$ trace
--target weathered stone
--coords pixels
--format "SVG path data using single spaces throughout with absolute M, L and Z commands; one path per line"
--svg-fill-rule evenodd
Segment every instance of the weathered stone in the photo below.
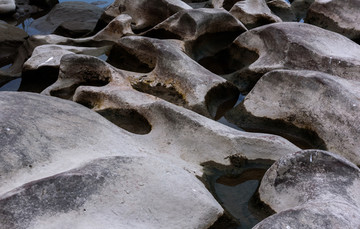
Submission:
M 353 40 L 360 42 L 360 26 L 358 22 L 360 21 L 360 1 L 356 0 L 317 0 L 311 5 L 309 9 L 306 17 L 305 22 L 339 33 Z
M 12 63 L 13 60 L 16 54 L 17 50 L 25 41 L 25 40 L 28 36 L 28 34 L 22 30 L 14 26 L 8 24 L 4 22 L 0 21 L 0 51 L 1 49 L 0 58 L 0 66 L 6 65 Z
M 286 21 L 288 22 L 293 21 L 297 21 L 295 15 L 292 11 L 291 6 L 287 1 L 283 0 L 266 0 L 267 5 L 273 13 L 282 19 L 282 21 Z
M 143 144 L 148 150 L 152 149 L 162 155 L 171 154 L 188 162 L 197 165 L 210 160 L 223 164 L 230 163 L 225 158 L 231 155 L 242 155 L 249 159 L 255 159 L 259 158 L 276 160 L 283 155 L 297 151 L 296 147 L 281 137 L 270 135 L 241 132 L 204 117 L 193 112 L 160 99 L 133 89 L 128 77 L 140 74 L 116 69 L 94 57 L 79 55 L 65 55 L 61 61 L 60 72 L 58 81 L 43 92 L 43 94 L 68 98 L 85 105 L 98 112 L 121 127 L 133 132 L 143 130 L 141 137 Z M 139 117 L 136 123 L 132 117 L 130 124 L 121 122 L 121 119 L 125 122 L 135 114 L 144 118 L 147 122 L 142 121 Z M 151 125 L 150 132 L 145 127 L 149 124 Z
M 132 18 L 132 30 L 145 30 L 150 28 L 163 21 L 172 15 L 182 10 L 189 9 L 193 9 L 188 5 L 180 0 L 119 0 L 115 0 L 105 11 L 101 17 L 97 27 L 102 28 L 114 18 L 121 14 L 129 14 Z
M 276 23 L 253 29 L 242 34 L 237 38 L 229 49 L 227 53 L 219 58 L 224 64 L 230 73 L 222 76 L 238 86 L 243 92 L 248 92 L 262 75 L 272 70 L 279 69 L 310 70 L 319 71 L 338 76 L 344 78 L 354 80 L 360 80 L 360 76 L 358 73 L 360 70 L 360 46 L 342 35 L 311 25 L 303 23 L 287 22 Z
M 254 28 L 259 26 L 276 22 L 281 22 L 282 20 L 277 16 L 273 14 L 267 5 L 265 1 L 266 0 L 242 0 L 244 1 L 239 1 L 233 6 L 229 12 L 237 18 L 249 29 Z
M 171 225 L 181 228 L 206 228 L 213 223 L 222 212 L 220 206 L 197 178 L 182 168 L 192 169 L 190 164 L 185 164 L 180 160 L 159 154 L 150 147 L 139 146 L 137 136 L 120 129 L 92 111 L 72 102 L 31 93 L 0 92 L 0 139 L 2 143 L 0 147 L 0 182 L 0 228 L 29 228 L 70 227 L 97 227 L 118 228 L 124 226 L 132 227 L 136 225 L 143 228 L 165 228 Z
M 59 26 L 64 25 L 69 29 L 71 27 L 73 34 L 77 37 L 84 36 L 92 31 L 95 27 L 98 20 L 103 12 L 103 9 L 88 3 L 82 2 L 65 2 L 58 4 L 46 15 L 33 21 L 30 26 L 36 29 L 42 33 L 40 34 L 49 34 L 57 31 L 57 32 L 61 31 L 61 28 L 57 29 Z M 67 30 L 65 35 L 71 35 L 71 33 Z M 86 27 L 83 26 L 86 25 Z
M 227 102 L 230 106 L 236 103 L 239 93 L 235 86 L 227 82 L 222 78 L 212 73 L 201 66 L 184 53 L 181 46 L 174 42 L 149 38 L 134 36 L 129 36 L 121 39 L 113 48 L 108 58 L 108 62 L 114 66 L 124 70 L 143 73 L 134 75 L 131 79 L 131 83 L 134 88 L 142 92 L 149 93 L 181 106 L 185 107 L 208 117 L 216 118 L 221 117 L 222 113 L 219 107 Z
M 234 39 L 243 32 L 247 30 L 244 25 L 224 9 L 207 9 L 194 9 L 181 11 L 168 18 L 168 19 L 149 30 L 141 34 L 142 35 L 154 38 L 167 39 L 178 39 L 184 41 L 187 52 L 192 58 L 198 61 L 205 57 L 212 55 L 231 44 Z
M 360 112 L 360 82 L 356 81 L 347 80 L 334 76 L 319 72 L 307 71 L 297 71 L 277 70 L 264 75 L 258 82 L 242 103 L 227 114 L 226 117 L 228 121 L 235 123 L 242 128 L 274 133 L 291 138 L 303 138 L 308 142 L 311 148 L 322 148 L 340 154 L 354 163 L 360 165 L 360 143 L 358 140 L 360 137 L 360 122 L 359 118 Z
M 13 13 L 16 9 L 15 1 L 13 0 L 0 0 L 0 15 Z
M 306 227 L 311 228 L 360 228 L 360 171 L 358 167 L 345 159 L 335 154 L 329 152 L 317 150 L 307 150 L 291 154 L 282 158 L 273 164 L 266 173 L 261 183 L 259 190 L 260 198 L 273 209 L 279 213 L 260 222 L 255 228 L 286 228 L 285 225 L 294 228 Z

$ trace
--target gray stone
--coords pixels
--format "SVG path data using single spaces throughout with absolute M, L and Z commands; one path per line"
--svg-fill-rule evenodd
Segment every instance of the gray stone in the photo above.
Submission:
M 180 11 L 141 35 L 144 36 L 162 39 L 178 39 L 184 41 L 189 56 L 198 61 L 205 57 L 210 56 L 227 47 L 238 35 L 247 30 L 244 25 L 224 9 L 193 9 Z
M 277 16 L 271 12 L 271 11 L 264 0 L 242 0 L 244 1 L 239 1 L 233 6 L 229 12 L 235 17 L 237 18 L 249 29 L 276 22 L 281 22 L 282 20 Z
M 227 156 L 244 156 L 249 159 L 255 159 L 259 158 L 275 160 L 282 156 L 300 149 L 280 137 L 272 135 L 241 132 L 188 110 L 147 94 L 134 90 L 128 77 L 140 74 L 116 69 L 96 58 L 82 55 L 65 55 L 61 61 L 59 80 L 42 93 L 54 96 L 65 97 L 82 104 L 98 112 L 119 126 L 137 134 L 141 130 L 141 140 L 148 150 L 152 149 L 162 155 L 172 155 L 189 163 L 197 165 L 210 160 L 223 164 L 228 164 Z M 151 124 L 150 132 L 145 126 Z M 85 86 L 95 84 L 91 82 L 97 82 L 97 86 Z M 140 117 L 136 120 L 132 119 L 134 116 Z M 79 64 L 84 68 L 79 68 Z
M 258 82 L 253 89 L 247 96 L 244 101 L 226 115 L 227 120 L 236 124 L 242 128 L 273 133 L 295 139 L 300 138 L 306 139 L 310 144 L 310 148 L 322 148 L 339 154 L 356 164 L 360 165 L 360 143 L 358 140 L 360 137 L 360 122 L 359 118 L 360 112 L 360 82 L 356 81 L 346 80 L 339 77 L 326 74 L 320 72 L 306 71 L 299 71 L 277 70 L 264 75 Z
M 280 159 L 271 166 L 264 176 L 259 189 L 260 198 L 273 209 L 279 213 L 260 222 L 255 228 L 290 228 L 360 228 L 360 171 L 358 167 L 345 159 L 335 154 L 329 152 L 317 150 L 307 150 L 291 154 Z
M 15 12 L 16 8 L 15 1 L 13 0 L 0 0 L 0 15 L 5 14 L 10 14 L 14 12 Z
M 65 23 L 67 28 L 70 28 L 69 23 L 73 23 L 71 26 L 72 32 L 77 32 L 74 30 L 80 30 L 80 32 L 75 34 L 75 37 L 84 36 L 92 31 L 95 27 L 98 20 L 103 12 L 103 9 L 88 3 L 82 2 L 64 2 L 59 4 L 58 4 L 46 15 L 33 21 L 30 26 L 36 29 L 42 33 L 40 34 L 48 34 L 52 33 L 56 31 L 58 27 Z M 65 35 L 71 35 L 68 31 Z M 86 28 L 83 26 L 86 25 Z
M 360 42 L 360 26 L 358 22 L 360 21 L 360 2 L 356 0 L 321 0 L 317 0 L 311 5 L 309 9 L 306 17 L 305 22 L 339 33 L 353 40 Z
M 342 35 L 311 25 L 305 23 L 285 22 L 281 22 L 259 27 L 246 32 L 240 35 L 229 49 L 229 53 L 223 57 L 228 59 L 228 61 L 222 61 L 226 63 L 228 69 L 233 69 L 231 73 L 222 76 L 235 84 L 244 92 L 248 92 L 260 77 L 267 72 L 277 69 L 312 70 L 319 71 L 338 76 L 344 78 L 354 80 L 360 80 L 360 76 L 358 73 L 360 70 L 360 46 Z
M 285 0 L 266 0 L 266 2 L 271 11 L 276 15 L 282 19 L 282 21 L 286 21 L 288 22 L 292 21 L 296 21 L 296 19 L 295 15 L 292 10 L 290 3 L 289 3 Z
M 129 14 L 132 18 L 132 30 L 141 30 L 148 29 L 163 21 L 172 15 L 182 10 L 187 10 L 192 8 L 184 2 L 180 0 L 115 0 L 105 11 L 102 16 L 99 23 L 105 25 L 111 21 L 114 18 L 121 14 Z

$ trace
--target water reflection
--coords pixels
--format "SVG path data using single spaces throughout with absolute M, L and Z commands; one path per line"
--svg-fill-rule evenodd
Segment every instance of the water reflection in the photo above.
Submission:
M 15 79 L 11 81 L 0 87 L 0 91 L 18 91 L 19 88 L 21 83 L 21 78 L 17 78 L 19 79 Z

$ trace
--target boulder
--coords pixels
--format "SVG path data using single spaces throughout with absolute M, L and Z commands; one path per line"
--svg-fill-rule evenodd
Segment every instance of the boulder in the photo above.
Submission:
M 298 228 L 302 227 L 313 228 L 360 228 L 360 171 L 358 167 L 345 159 L 335 154 L 329 152 L 317 150 L 306 150 L 287 155 L 275 162 L 265 174 L 263 178 L 259 189 L 260 199 L 267 204 L 278 213 L 260 222 L 255 228 L 285 228 L 286 224 L 289 228 Z
M 295 15 L 292 10 L 291 5 L 290 3 L 285 0 L 266 0 L 267 5 L 273 13 L 282 19 L 282 21 L 286 21 L 288 22 L 293 21 L 297 21 Z
M 356 0 L 330 0 L 332 1 L 317 0 L 311 5 L 309 9 L 306 17 L 305 22 L 339 33 L 355 41 L 360 42 L 360 26 L 358 22 L 360 19 L 360 2 Z
M 143 31 L 150 28 L 163 21 L 172 15 L 182 10 L 188 10 L 193 8 L 184 2 L 180 0 L 115 0 L 111 5 L 107 7 L 105 11 L 102 15 L 100 20 L 98 23 L 97 28 L 101 28 L 105 26 L 114 18 L 121 14 L 129 14 L 132 18 L 132 29 L 135 31 Z
M 313 4 L 315 0 L 295 0 L 291 2 L 291 6 L 292 10 L 294 13 L 298 21 L 305 18 L 308 11 L 311 5 L 312 4 Z
M 0 15 L 4 15 L 14 13 L 16 9 L 16 5 L 14 0 L 0 0 Z
M 253 89 L 246 97 L 244 101 L 224 116 L 231 122 L 246 130 L 253 130 L 272 133 L 287 137 L 295 142 L 301 139 L 305 140 L 309 145 L 305 147 L 325 149 L 341 155 L 357 165 L 360 165 L 360 144 L 358 140 L 360 137 L 360 122 L 359 118 L 360 112 L 360 82 L 356 81 L 346 80 L 339 77 L 319 72 L 309 71 L 299 71 L 277 70 L 265 74 L 258 82 Z
M 178 42 L 135 36 L 129 36 L 120 39 L 116 45 L 112 48 L 107 61 L 117 68 L 138 73 L 131 77 L 132 87 L 140 91 L 154 95 L 176 104 L 192 110 L 203 115 L 217 119 L 222 115 L 221 109 L 218 108 L 226 103 L 230 106 L 236 103 L 239 93 L 235 86 L 227 82 L 222 78 L 212 73 L 204 68 L 189 57 L 182 51 L 183 47 Z
M 235 17 L 241 21 L 248 29 L 251 29 L 259 26 L 276 22 L 281 22 L 282 20 L 277 16 L 271 12 L 271 11 L 264 0 L 242 0 L 244 1 L 239 1 L 231 8 L 229 12 Z
M 143 36 L 162 39 L 178 39 L 184 41 L 187 52 L 192 58 L 198 61 L 205 57 L 210 56 L 227 47 L 238 35 L 247 30 L 244 25 L 224 9 L 193 9 L 180 11 L 149 30 L 141 34 Z
M 295 152 L 299 149 L 281 137 L 272 135 L 241 132 L 186 109 L 150 95 L 138 91 L 133 88 L 129 79 L 131 75 L 142 74 L 117 69 L 94 57 L 73 54 L 64 56 L 61 61 L 59 78 L 57 82 L 45 90 L 43 94 L 67 98 L 82 104 L 96 111 L 120 127 L 139 135 L 142 143 L 148 150 L 152 149 L 162 155 L 172 155 L 176 158 L 180 158 L 191 164 L 197 165 L 211 160 L 223 164 L 229 164 L 227 157 L 231 156 L 235 158 L 243 156 L 249 159 L 255 159 L 259 158 L 275 160 L 291 152 Z
M 220 206 L 198 179 L 183 168 L 190 168 L 180 160 L 160 155 L 155 151 L 139 145 L 137 136 L 119 128 L 89 109 L 73 102 L 31 93 L 7 92 L 0 92 L 0 139 L 2 143 L 0 147 L 1 166 L 0 189 L 0 228 L 57 228 L 61 227 L 84 228 L 88 227 L 97 228 L 134 228 L 166 228 L 170 225 L 175 228 L 206 228 L 214 222 L 223 211 Z
M 45 34 L 56 33 L 60 35 L 67 35 L 73 37 L 79 37 L 84 36 L 93 31 L 95 27 L 98 20 L 103 12 L 103 9 L 88 3 L 82 2 L 77 2 L 65 2 L 58 4 L 46 15 L 33 21 L 30 26 L 31 27 L 36 29 L 42 33 L 40 34 Z
M 319 71 L 338 76 L 344 78 L 354 80 L 360 80 L 360 76 L 358 73 L 360 70 L 360 46 L 349 39 L 339 34 L 311 25 L 303 23 L 286 22 L 275 23 L 256 28 L 246 32 L 240 35 L 229 48 L 227 53 L 220 55 L 219 60 L 224 63 L 228 72 L 222 76 L 235 84 L 244 92 L 248 92 L 255 84 L 260 77 L 267 72 L 277 69 L 310 70 Z
M 28 36 L 28 34 L 24 31 L 14 26 L 1 21 L 0 22 L 0 51 L 1 49 L 0 58 L 0 66 L 6 65 L 12 63 L 15 57 L 17 50 L 25 41 Z

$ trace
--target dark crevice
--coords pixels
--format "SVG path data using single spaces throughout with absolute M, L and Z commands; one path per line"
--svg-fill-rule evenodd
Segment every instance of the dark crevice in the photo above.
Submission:
M 212 162 L 208 162 L 201 164 L 204 168 L 204 175 L 199 179 L 203 181 L 205 185 L 223 207 L 225 211 L 224 215 L 217 220 L 210 228 L 215 229 L 231 228 L 238 229 L 250 228 L 270 215 L 274 214 L 274 211 L 260 200 L 258 192 L 261 180 L 267 170 L 274 162 L 270 160 L 248 160 L 245 158 L 234 155 L 230 157 L 232 165 L 227 166 Z
M 327 150 L 325 142 L 319 137 L 317 133 L 309 128 L 300 128 L 289 122 L 279 119 L 261 118 L 253 116 L 251 113 L 247 112 L 243 104 L 240 104 L 235 110 L 231 111 L 227 114 L 225 114 L 226 119 L 248 132 L 266 133 L 278 135 L 285 138 L 297 146 L 302 149 L 316 149 Z
M 211 116 L 216 120 L 220 118 L 229 110 L 235 105 L 238 99 L 240 93 L 236 86 L 235 86 L 228 82 L 221 84 L 209 90 L 205 97 L 205 102 L 208 110 Z
M 179 35 L 172 33 L 172 32 L 162 28 L 160 29 L 152 29 L 148 31 L 147 31 L 140 35 L 147 37 L 161 39 L 174 39 L 181 40 L 181 37 Z
M 46 66 L 47 67 L 42 67 L 38 68 L 40 69 L 27 71 L 22 73 L 22 80 L 19 88 L 18 91 L 23 91 L 39 93 L 51 85 L 56 82 L 57 78 L 58 78 L 59 70 L 58 68 Z
M 152 128 L 150 124 L 147 119 L 134 109 L 123 109 L 113 108 L 110 108 L 106 109 L 97 111 L 98 113 L 116 125 L 130 132 L 137 134 L 142 134 L 142 135 L 150 133 Z

